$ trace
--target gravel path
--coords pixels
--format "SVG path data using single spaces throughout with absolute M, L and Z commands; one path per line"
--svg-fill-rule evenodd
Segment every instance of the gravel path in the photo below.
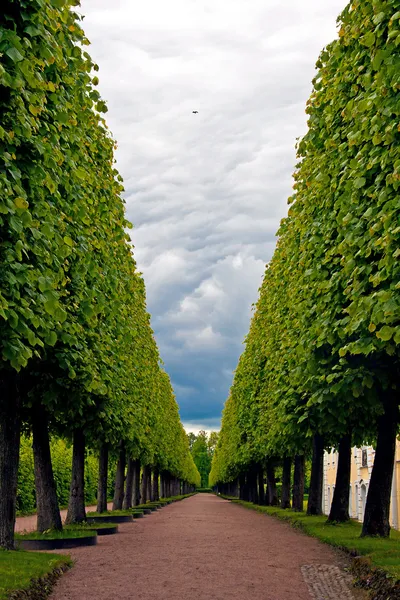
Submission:
M 27 531 L 27 532 L 36 531 L 37 525 L 37 518 L 35 514 L 30 516 L 22 517 L 17 517 L 16 521 L 15 530 L 16 532 L 20 532 Z M 67 510 L 60 511 L 61 517 L 64 523 L 67 514 Z M 98 507 L 94 506 L 85 507 L 87 512 L 92 511 L 96 511 Z M 108 509 L 112 509 L 112 503 L 108 503 Z
M 345 600 L 354 598 L 348 588 L 348 579 L 342 570 L 337 552 L 273 518 L 255 512 L 208 494 L 201 494 L 168 506 L 130 524 L 119 525 L 119 534 L 100 538 L 97 546 L 68 551 L 77 562 L 71 571 L 62 577 L 51 596 L 51 600 L 308 600 Z

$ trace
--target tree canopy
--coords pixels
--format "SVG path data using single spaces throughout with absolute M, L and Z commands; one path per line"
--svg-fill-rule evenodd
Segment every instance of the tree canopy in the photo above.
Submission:
M 322 436 L 326 448 L 338 445 L 341 438 L 350 432 L 355 444 L 377 441 L 377 459 L 380 454 L 379 434 L 384 416 L 394 424 L 388 436 L 393 447 L 398 419 L 400 338 L 400 215 L 399 190 L 400 185 L 399 68 L 400 14 L 396 0 L 353 0 L 338 18 L 339 37 L 322 51 L 317 62 L 312 94 L 307 103 L 308 131 L 298 145 L 298 163 L 294 176 L 294 193 L 289 199 L 289 210 L 279 229 L 277 247 L 265 273 L 254 315 L 223 416 L 222 428 L 211 471 L 211 482 L 232 481 L 250 462 L 258 462 L 264 457 L 292 455 L 305 452 L 315 434 Z
M 115 448 L 122 440 L 132 455 L 192 484 L 198 484 L 199 476 L 192 460 L 169 379 L 162 366 L 146 307 L 145 288 L 142 276 L 137 270 L 127 229 L 131 226 L 125 216 L 122 179 L 115 167 L 115 144 L 102 115 L 108 108 L 97 90 L 98 68 L 85 49 L 89 44 L 81 26 L 82 19 L 73 8 L 79 2 L 71 0 L 33 0 L 29 3 L 8 0 L 2 8 L 0 20 L 0 334 L 2 399 L 1 422 L 13 423 L 9 430 L 4 426 L 0 433 L 0 458 L 13 466 L 10 470 L 11 481 L 0 481 L 0 487 L 15 489 L 20 423 L 29 423 L 32 405 L 45 407 L 51 428 L 71 437 L 75 430 L 83 428 L 87 442 L 96 448 L 104 442 Z M 15 452 L 11 461 L 5 449 L 10 443 Z M 1 535 L 0 544 L 8 546 L 9 542 Z

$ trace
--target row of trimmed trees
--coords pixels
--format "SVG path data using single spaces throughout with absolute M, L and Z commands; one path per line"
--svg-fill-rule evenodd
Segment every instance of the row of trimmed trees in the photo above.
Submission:
M 400 396 L 400 115 L 398 65 L 400 58 L 400 17 L 396 0 L 353 0 L 339 17 L 339 38 L 324 49 L 319 57 L 313 91 L 307 104 L 308 132 L 298 145 L 298 162 L 288 216 L 282 221 L 275 253 L 267 268 L 256 308 L 223 417 L 222 428 L 211 471 L 212 484 L 236 490 L 238 481 L 241 495 L 259 501 L 264 490 L 257 491 L 257 474 L 266 472 L 270 501 L 275 503 L 273 470 L 277 463 L 284 467 L 282 506 L 289 506 L 290 460 L 294 460 L 293 506 L 301 510 L 305 455 L 313 456 L 308 509 L 309 515 L 322 513 L 323 452 L 331 447 L 339 450 L 339 463 L 330 521 L 348 520 L 351 446 L 374 443 L 376 451 L 364 516 L 363 535 L 389 536 L 389 511 Z
M 13 539 L 20 436 L 22 428 L 32 433 L 39 530 L 61 527 L 49 445 L 50 432 L 73 439 L 73 460 L 68 522 L 84 519 L 84 458 L 87 445 L 98 451 L 100 459 L 99 501 L 104 502 L 108 452 L 117 449 L 126 459 L 132 473 L 132 461 L 139 460 L 144 468 L 159 469 L 168 488 L 177 478 L 187 485 L 197 484 L 198 474 L 191 457 L 168 376 L 163 371 L 146 308 L 144 283 L 133 258 L 127 229 L 120 177 L 114 166 L 115 144 L 100 113 L 107 110 L 96 88 L 98 68 L 84 49 L 89 44 L 80 25 L 80 18 L 72 8 L 76 1 L 33 0 L 28 3 L 6 0 L 0 14 L 0 467 L 0 547 L 13 548 Z

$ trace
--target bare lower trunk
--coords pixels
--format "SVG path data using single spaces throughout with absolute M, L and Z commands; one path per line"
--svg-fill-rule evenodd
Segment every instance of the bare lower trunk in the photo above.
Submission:
M 239 477 L 240 483 L 240 499 L 244 501 L 248 501 L 249 499 L 248 487 L 247 482 L 246 473 L 242 472 Z
M 390 500 L 394 463 L 397 427 L 399 417 L 398 396 L 394 390 L 387 390 L 383 401 L 384 413 L 379 417 L 377 443 L 374 461 L 369 487 L 361 536 L 373 536 L 388 537 L 390 533 L 389 515 L 390 511 Z
M 134 469 L 134 462 L 136 462 L 129 457 L 128 461 L 126 481 L 126 485 L 125 494 L 123 502 L 123 509 L 126 510 L 130 509 L 132 506 L 132 491 L 133 487 Z
M 97 512 L 101 513 L 107 511 L 107 499 L 108 477 L 108 459 L 109 455 L 108 448 L 107 444 L 103 444 L 100 449 L 99 460 L 98 492 L 97 499 Z
M 70 495 L 67 515 L 66 524 L 78 523 L 84 521 L 86 518 L 84 492 L 85 443 L 85 438 L 82 429 L 74 430 L 73 439 L 72 477 L 71 475 Z
M 164 472 L 163 475 L 163 484 L 164 490 L 163 497 L 167 498 L 170 496 L 169 491 L 168 480 L 169 474 L 166 472 Z
M 56 486 L 53 473 L 50 449 L 47 412 L 44 406 L 40 405 L 35 405 L 32 411 L 32 421 L 34 469 L 36 496 L 37 520 L 37 531 L 42 532 L 48 530 L 62 530 L 62 524 L 57 495 Z
M 151 467 L 148 467 L 149 471 L 148 469 L 147 488 L 147 498 L 151 501 L 153 500 L 152 495 L 152 471 Z
M 286 457 L 283 459 L 282 480 L 281 508 L 286 509 L 290 508 L 290 499 L 291 477 L 291 472 L 292 460 L 290 457 Z
M 140 503 L 140 459 L 135 459 L 134 462 L 133 476 L 132 495 L 132 506 L 138 506 Z
M 148 465 L 144 465 L 142 469 L 141 491 L 141 503 L 145 503 L 150 499 L 148 494 L 149 484 L 148 482 L 149 478 L 149 472 L 150 468 Z
M 305 466 L 305 459 L 304 455 L 296 455 L 294 461 L 294 470 L 293 493 L 292 506 L 294 511 L 303 511 L 304 499 L 304 488 Z
M 241 500 L 245 500 L 245 496 L 246 480 L 245 475 L 244 473 L 240 473 L 239 478 L 239 499 Z
M 158 468 L 155 467 L 153 471 L 152 492 L 152 498 L 154 501 L 158 501 L 160 496 L 159 495 L 159 472 Z
M 351 433 L 342 437 L 339 443 L 339 452 L 338 465 L 334 493 L 328 521 L 333 522 L 344 522 L 349 520 L 349 495 L 350 487 L 351 465 L 351 456 L 352 438 Z
M 234 497 L 239 497 L 239 488 L 238 479 L 235 479 L 234 481 L 229 484 L 229 491 L 228 489 L 229 495 L 230 495 Z M 190 488 L 189 484 L 188 486 L 188 490 Z
M 253 503 L 258 504 L 258 490 L 257 483 L 258 483 L 256 465 L 251 465 L 248 470 L 247 477 L 248 486 L 249 494 L 249 501 Z
M 20 434 L 20 397 L 17 376 L 14 372 L 3 371 L 0 375 L 0 547 L 7 549 L 14 549 L 14 531 L 16 511 L 16 502 L 19 456 Z
M 265 505 L 265 500 L 264 479 L 264 469 L 262 465 L 259 465 L 258 472 L 258 494 L 259 504 L 261 505 Z
M 323 464 L 324 442 L 323 437 L 316 433 L 313 438 L 313 448 L 312 463 L 310 485 L 309 496 L 307 510 L 307 515 L 322 515 L 323 476 Z
M 267 474 L 268 492 L 269 498 L 268 498 L 270 506 L 277 506 L 278 504 L 277 487 L 276 489 L 275 471 L 274 466 L 268 461 L 266 470 Z
M 126 457 L 125 448 L 121 445 L 116 471 L 115 486 L 113 502 L 113 510 L 121 510 L 122 508 L 124 496 L 125 471 L 126 461 Z

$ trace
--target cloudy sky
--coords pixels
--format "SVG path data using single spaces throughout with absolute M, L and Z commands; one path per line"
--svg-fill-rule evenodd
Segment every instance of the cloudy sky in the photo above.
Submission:
M 130 0 L 82 0 L 80 11 L 85 17 L 83 27 L 92 44 L 89 51 L 100 67 L 100 91 L 108 105 L 107 121 L 118 143 L 117 161 L 125 183 L 128 218 L 135 224 L 132 233 L 137 263 L 145 278 L 149 311 L 162 357 L 173 383 L 186 429 L 218 429 L 221 412 L 249 324 L 252 303 L 256 301 L 264 269 L 274 250 L 276 230 L 287 209 L 287 198 L 291 192 L 291 176 L 295 163 L 295 142 L 305 131 L 305 104 L 310 92 L 315 63 L 320 50 L 336 36 L 336 18 L 345 5 L 345 0 L 148 0 L 139 3 Z

